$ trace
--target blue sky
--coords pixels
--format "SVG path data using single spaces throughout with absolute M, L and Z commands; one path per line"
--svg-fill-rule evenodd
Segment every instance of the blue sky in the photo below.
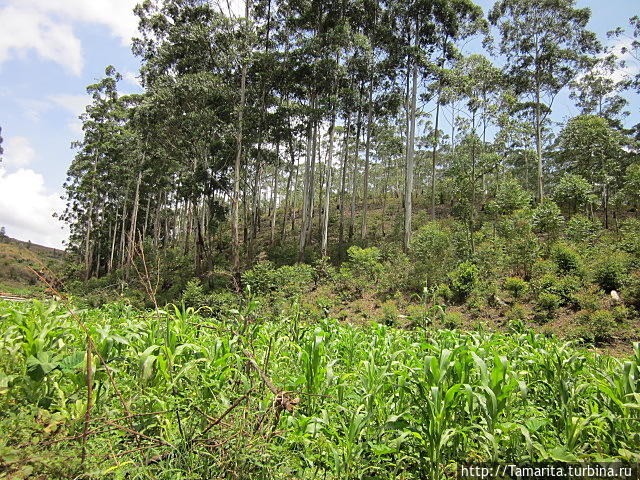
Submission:
M 138 0 L 0 0 L 0 117 L 5 153 L 0 169 L 0 226 L 5 226 L 9 236 L 60 248 L 67 235 L 60 222 L 52 217 L 53 212 L 61 212 L 65 203 L 60 198 L 67 169 L 73 156 L 70 143 L 81 138 L 80 122 L 77 118 L 87 102 L 85 87 L 103 77 L 105 67 L 111 64 L 126 77 L 119 85 L 123 93 L 140 91 L 135 77 L 139 63 L 130 50 L 129 39 L 136 34 L 136 20 L 131 10 Z M 604 41 L 606 32 L 618 25 L 626 26 L 628 18 L 640 12 L 636 0 L 578 0 L 578 5 L 591 7 L 593 14 L 590 26 Z M 555 116 L 558 121 L 577 113 L 566 95 L 558 99 Z M 494 0 L 478 0 L 486 12 Z M 632 111 L 638 112 L 640 106 L 635 98 Z

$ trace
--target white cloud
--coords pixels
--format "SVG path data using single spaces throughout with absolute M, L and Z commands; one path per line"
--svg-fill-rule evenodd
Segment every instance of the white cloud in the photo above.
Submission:
M 140 87 L 141 85 L 140 79 L 138 78 L 136 73 L 127 71 L 122 74 L 124 80 L 128 82 L 133 85 Z
M 67 124 L 71 131 L 78 135 L 82 135 L 82 123 L 78 117 L 86 111 L 86 107 L 90 100 L 87 95 L 56 94 L 48 97 L 51 102 L 67 111 L 69 113 L 73 115 L 73 119 Z
M 70 25 L 65 23 L 57 23 L 40 11 L 25 6 L 18 2 L 12 1 L 9 5 L 0 10 L 0 57 L 0 64 L 16 55 L 20 57 L 24 56 L 31 50 L 35 50 L 42 58 L 59 63 L 74 74 L 80 75 L 83 64 L 80 40 L 74 35 Z
M 57 192 L 48 192 L 44 185 L 44 179 L 42 175 L 30 169 L 21 169 L 9 174 L 4 168 L 0 167 L 0 225 L 5 227 L 7 235 L 25 241 L 30 240 L 35 243 L 47 246 L 61 248 L 68 237 L 68 231 L 63 223 L 52 217 L 54 213 L 62 213 L 66 204 Z
M 4 146 L 5 153 L 3 154 L 2 164 L 8 167 L 19 168 L 29 165 L 35 157 L 35 151 L 27 138 L 19 136 L 8 137 Z
M 617 70 L 611 77 L 618 82 L 627 76 L 632 76 L 638 74 L 640 71 L 640 65 L 632 53 L 633 49 L 632 45 L 633 41 L 631 38 L 623 37 L 618 39 L 608 48 L 612 53 L 616 54 L 619 58 L 625 62 L 625 67 Z
M 56 17 L 61 20 L 104 25 L 109 28 L 113 36 L 119 38 L 124 45 L 129 45 L 132 37 L 136 36 L 138 21 L 132 10 L 140 0 L 9 0 L 15 3 L 28 6 Z
M 72 30 L 75 24 L 83 24 L 104 25 L 109 29 L 112 35 L 119 39 L 123 45 L 128 45 L 137 31 L 137 19 L 133 13 L 133 8 L 139 0 L 7 0 L 6 5 L 0 9 L 0 63 L 15 57 L 23 57 L 33 50 L 42 58 L 58 63 L 75 75 L 81 75 L 83 62 L 81 41 Z

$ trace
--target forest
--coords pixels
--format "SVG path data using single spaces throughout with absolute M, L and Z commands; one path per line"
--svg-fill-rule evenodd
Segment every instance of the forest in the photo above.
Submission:
M 0 299 L 0 412 L 0 466 L 11 478 L 358 479 L 461 479 L 460 465 L 609 462 L 637 465 L 640 457 L 640 123 L 633 106 L 640 92 L 640 16 L 633 16 L 601 38 L 588 29 L 592 11 L 573 0 L 498 0 L 486 12 L 471 0 L 246 0 L 240 4 L 201 0 L 144 0 L 134 8 L 140 28 L 130 47 L 140 62 L 141 93 L 121 94 L 122 74 L 109 64 L 102 79 L 87 87 L 87 104 L 65 184 L 66 210 L 59 216 L 71 229 L 64 261 L 51 271 L 43 264 L 29 270 L 47 288 L 48 298 L 17 303 Z M 561 102 L 574 104 L 577 116 L 562 116 Z M 19 241 L 3 249 L 15 256 Z

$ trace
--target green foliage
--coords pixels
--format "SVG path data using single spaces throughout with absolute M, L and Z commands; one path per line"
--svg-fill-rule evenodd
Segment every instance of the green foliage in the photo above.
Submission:
M 529 289 L 529 284 L 524 280 L 518 277 L 508 277 L 504 282 L 503 286 L 506 291 L 515 299 L 520 299 L 524 297 L 527 293 Z
M 556 203 L 548 199 L 544 199 L 532 212 L 531 222 L 534 231 L 545 235 L 549 237 L 555 237 L 559 232 L 564 223 L 564 219 L 561 214 L 560 210 Z
M 513 313 L 514 334 L 458 331 L 463 319 L 459 313 L 448 312 L 440 322 L 447 330 L 401 330 L 374 323 L 358 326 L 324 320 L 311 324 L 304 322 L 294 307 L 273 321 L 255 322 L 240 336 L 233 320 L 223 318 L 203 329 L 202 320 L 192 309 L 167 311 L 163 316 L 137 311 L 119 303 L 96 310 L 84 310 L 82 318 L 108 368 L 113 384 L 100 360 L 94 355 L 94 395 L 91 417 L 96 424 L 87 438 L 86 470 L 107 475 L 116 471 L 129 478 L 228 478 L 237 475 L 268 480 L 289 477 L 294 470 L 297 478 L 365 478 L 357 473 L 369 467 L 404 479 L 439 478 L 448 465 L 464 460 L 471 448 L 479 461 L 538 462 L 561 457 L 585 462 L 597 454 L 603 460 L 634 459 L 639 446 L 634 427 L 638 409 L 640 350 L 624 361 L 574 349 L 572 345 L 528 331 L 522 323 L 526 315 Z M 69 478 L 81 470 L 77 444 L 57 440 L 82 436 L 86 404 L 86 333 L 62 306 L 54 304 L 0 302 L 0 430 L 5 433 L 0 441 L 0 465 L 14 477 L 22 471 L 45 478 Z M 599 309 L 580 320 L 595 342 L 606 341 L 613 316 Z M 275 386 L 292 395 L 275 396 L 267 389 L 255 388 L 263 380 L 248 360 L 262 367 Z M 97 425 L 101 418 L 127 420 L 127 410 L 136 417 L 121 430 Z M 131 429 L 141 432 L 149 443 L 143 451 L 131 447 Z M 207 456 L 208 446 L 222 443 L 233 458 Z M 575 420 L 590 418 L 593 428 L 579 429 Z M 274 402 L 288 399 L 290 409 L 273 410 Z M 224 414 L 224 428 L 210 425 Z M 129 400 L 124 405 L 112 385 Z M 227 312 L 229 319 L 240 313 Z
M 597 197 L 592 193 L 593 187 L 589 182 L 579 175 L 569 174 L 565 174 L 560 180 L 556 186 L 553 195 L 553 200 L 558 204 L 564 207 L 566 212 L 573 214 L 579 210 L 583 210 L 596 203 Z
M 375 247 L 366 248 L 362 248 L 358 246 L 352 246 L 347 250 L 348 258 L 346 268 L 355 276 L 367 279 L 373 282 L 377 282 L 383 271 L 383 267 L 381 261 L 381 253 L 379 249 Z
M 272 292 L 276 292 L 288 295 L 298 295 L 311 288 L 314 282 L 315 275 L 315 271 L 312 266 L 305 264 L 298 264 L 290 266 L 286 265 L 281 267 L 276 267 L 271 261 L 261 261 L 242 274 L 242 280 L 244 284 L 250 287 L 253 293 L 257 293 L 264 294 Z
M 507 178 L 498 185 L 495 198 L 488 206 L 488 211 L 503 215 L 509 215 L 518 210 L 527 208 L 531 203 L 531 195 L 525 191 L 517 180 L 513 178 Z
M 593 282 L 606 292 L 613 290 L 619 290 L 625 283 L 628 271 L 628 256 L 621 252 L 602 252 L 598 259 L 597 258 L 592 267 L 592 274 Z
M 640 219 L 627 219 L 620 225 L 620 230 L 622 234 L 622 238 L 620 240 L 620 245 L 623 250 L 634 256 L 634 260 L 637 265 L 640 266 Z
M 201 281 L 198 279 L 193 279 L 188 281 L 186 286 L 182 294 L 182 301 L 186 307 L 190 307 L 197 309 L 207 304 L 207 297 L 204 291 Z
M 400 313 L 397 306 L 396 302 L 392 300 L 388 300 L 382 304 L 382 321 L 385 325 L 390 326 L 397 325 Z
M 578 252 L 574 247 L 563 243 L 558 243 L 551 248 L 550 257 L 557 266 L 559 272 L 563 274 L 580 274 L 583 267 L 582 261 Z
M 558 295 L 551 293 L 547 291 L 543 291 L 543 292 L 539 294 L 535 305 L 536 310 L 538 314 L 538 319 L 542 321 L 546 321 L 552 318 L 557 310 L 560 306 L 562 302 L 562 298 Z
M 610 311 L 604 310 L 597 310 L 592 312 L 586 311 L 582 311 L 577 314 L 576 318 L 579 328 L 577 335 L 590 342 L 599 343 L 607 342 L 612 339 L 615 323 L 614 316 Z
M 435 222 L 429 222 L 418 230 L 413 236 L 410 247 L 410 257 L 413 263 L 416 275 L 420 278 L 426 280 L 428 286 L 436 285 L 442 282 L 446 277 L 446 273 L 450 270 L 450 266 L 453 258 L 451 244 L 451 234 Z
M 459 328 L 463 325 L 463 318 L 462 313 L 458 312 L 448 311 L 444 316 L 442 320 L 442 325 L 446 328 L 451 330 Z
M 622 297 L 625 303 L 634 307 L 640 311 L 640 272 L 635 272 L 634 274 L 630 275 L 626 286 L 622 290 Z
M 540 295 L 543 293 L 549 293 L 558 296 L 558 297 L 563 305 L 571 301 L 574 294 L 581 288 L 582 284 L 581 280 L 578 277 L 570 275 L 559 276 L 553 273 L 548 273 L 537 279 L 533 282 L 534 290 Z
M 565 234 L 568 240 L 576 244 L 593 242 L 600 228 L 596 223 L 586 216 L 578 214 L 571 217 L 566 224 Z
M 479 283 L 479 270 L 476 265 L 468 261 L 466 261 L 458 265 L 449 275 L 452 291 L 455 299 L 459 301 L 465 301 L 467 298 Z

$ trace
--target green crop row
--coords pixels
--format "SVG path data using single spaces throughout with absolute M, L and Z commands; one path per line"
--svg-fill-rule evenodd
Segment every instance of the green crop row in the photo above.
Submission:
M 69 311 L 57 304 L 3 302 L 0 307 L 0 466 L 20 479 L 36 472 L 50 478 L 108 478 L 387 479 L 445 478 L 462 462 L 600 461 L 605 460 L 640 462 L 640 346 L 635 344 L 634 356 L 621 360 L 576 349 L 570 344 L 529 332 L 511 335 L 443 330 L 406 331 L 375 324 L 352 326 L 329 319 L 309 325 L 295 313 L 275 319 L 259 319 L 251 302 L 218 318 L 204 318 L 192 309 L 169 308 L 162 312 L 140 313 L 118 303 L 100 309 Z M 87 365 L 92 371 L 91 410 L 87 416 Z M 96 348 L 87 363 L 87 332 Z M 280 392 L 274 396 L 264 377 Z M 82 464 L 83 444 L 87 454 Z

